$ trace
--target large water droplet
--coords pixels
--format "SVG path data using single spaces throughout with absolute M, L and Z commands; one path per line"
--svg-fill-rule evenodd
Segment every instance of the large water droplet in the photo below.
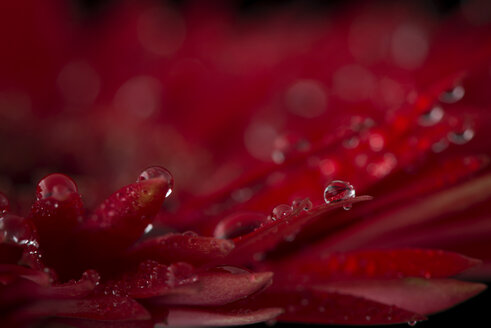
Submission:
M 272 210 L 271 216 L 270 216 L 273 221 L 280 220 L 286 217 L 292 213 L 292 211 L 293 211 L 291 206 L 286 204 L 281 204 L 277 206 Z
M 355 190 L 353 186 L 347 182 L 339 180 L 334 180 L 325 188 L 324 193 L 324 199 L 327 204 L 333 203 L 349 199 L 355 197 Z M 348 210 L 351 208 L 351 204 L 347 204 L 342 207 L 346 210 Z
M 48 175 L 39 181 L 37 187 L 36 194 L 37 200 L 45 199 L 51 197 L 59 201 L 65 200 L 70 194 L 78 192 L 77 186 L 73 180 L 69 177 L 63 174 L 56 173 Z
M 409 321 L 408 324 L 409 326 L 414 327 L 417 323 L 417 321 L 415 320 L 411 321 Z
M 244 212 L 240 213 L 235 213 L 228 216 L 220 221 L 216 227 L 214 231 L 214 238 L 232 239 L 249 233 L 253 231 L 258 228 L 267 221 L 267 217 L 265 214 L 253 212 Z
M 33 224 L 28 220 L 24 218 L 10 214 L 5 214 L 0 217 L 0 243 L 5 243 L 13 245 L 23 246 L 24 245 L 38 247 L 36 236 L 35 228 Z
M 444 112 L 442 107 L 438 105 L 434 105 L 431 109 L 424 113 L 419 117 L 418 121 L 421 126 L 430 126 L 434 125 L 439 122 L 440 122 L 444 115 Z
M 174 184 L 174 180 L 172 174 L 166 169 L 162 167 L 158 166 L 154 166 L 146 169 L 140 174 L 137 180 L 137 182 L 145 180 L 154 179 L 164 179 L 167 181 L 169 189 L 168 190 L 166 194 L 167 198 L 172 192 Z
M 457 85 L 451 89 L 445 91 L 439 96 L 440 101 L 447 103 L 454 103 L 462 99 L 465 94 L 465 90 L 462 85 Z
M 0 214 L 2 214 L 8 212 L 10 209 L 10 205 L 8 199 L 5 194 L 4 194 L 0 192 Z
M 460 131 L 453 131 L 448 134 L 448 138 L 450 142 L 460 145 L 465 144 L 471 140 L 474 136 L 474 130 L 470 128 L 466 128 Z

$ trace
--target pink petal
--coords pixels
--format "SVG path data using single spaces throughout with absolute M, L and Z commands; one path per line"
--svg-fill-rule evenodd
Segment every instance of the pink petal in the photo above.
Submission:
M 258 323 L 274 319 L 283 312 L 278 308 L 267 308 L 256 310 L 240 309 L 224 310 L 216 309 L 185 308 L 178 307 L 174 308 L 171 308 L 167 319 L 167 324 L 170 326 L 234 326 Z
M 31 319 L 54 316 L 59 317 L 77 318 L 99 320 L 141 320 L 150 319 L 150 315 L 147 310 L 134 300 L 128 298 L 112 296 L 102 296 L 100 297 L 95 297 L 79 300 L 74 299 L 56 300 L 45 300 L 39 301 L 22 309 L 16 313 L 14 317 L 22 320 Z
M 442 311 L 462 302 L 476 295 L 486 289 L 485 284 L 466 282 L 448 279 L 433 279 L 429 280 L 417 278 L 406 278 L 397 280 L 368 280 L 336 282 L 326 284 L 315 287 L 320 290 L 331 292 L 347 294 L 368 299 L 385 304 L 391 304 L 404 309 L 418 313 L 425 314 L 431 314 Z
M 185 233 L 183 234 L 168 234 L 160 237 L 149 239 L 135 246 L 130 252 L 129 256 L 138 262 L 147 259 L 151 259 L 163 263 L 171 263 L 181 261 L 193 264 L 198 265 L 222 259 L 235 247 L 232 241 L 207 237 L 198 236 L 191 233 Z
M 199 288 L 197 293 L 168 295 L 158 299 L 158 304 L 185 305 L 216 306 L 223 305 L 240 300 L 269 286 L 272 282 L 273 272 L 251 273 L 244 271 L 237 273 L 233 273 L 222 270 L 215 270 L 213 271 L 205 272 L 198 275 Z

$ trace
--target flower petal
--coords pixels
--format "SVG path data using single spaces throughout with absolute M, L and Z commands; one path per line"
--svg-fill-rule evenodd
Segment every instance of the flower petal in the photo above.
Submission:
M 166 195 L 169 189 L 169 184 L 167 180 L 163 179 L 148 179 L 124 187 L 109 197 L 96 209 L 94 213 L 85 220 L 81 226 L 80 239 L 84 246 L 84 252 L 90 252 L 91 256 L 96 256 L 101 257 L 111 255 L 125 249 L 133 243 L 141 236 L 151 220 L 159 210 Z
M 307 279 L 311 282 L 339 280 L 361 279 L 365 278 L 370 279 L 382 278 L 386 279 L 407 277 L 442 278 L 453 276 L 460 273 L 481 263 L 481 261 L 472 259 L 456 253 L 446 252 L 439 250 L 411 249 L 371 250 L 364 250 L 345 253 L 326 253 L 319 256 L 312 256 L 307 249 L 293 258 L 286 260 L 273 267 L 278 274 L 277 280 L 282 278 L 284 272 L 287 277 L 298 279 Z
M 272 282 L 273 272 L 252 273 L 244 272 L 235 274 L 225 271 L 210 271 L 198 274 L 199 288 L 197 293 L 167 295 L 158 299 L 158 304 L 183 305 L 219 306 L 240 300 L 269 286 Z
M 486 289 L 485 285 L 478 283 L 472 283 L 448 279 L 433 279 L 429 280 L 417 278 L 406 278 L 395 280 L 365 280 L 355 281 L 335 282 L 316 287 L 321 290 L 342 293 L 364 298 L 387 304 L 391 304 L 404 309 L 418 313 L 425 314 L 432 314 L 447 309 L 468 299 L 476 295 Z
M 61 317 L 77 318 L 99 320 L 139 320 L 150 319 L 150 315 L 146 309 L 138 303 L 130 298 L 111 296 L 102 296 L 84 299 L 62 300 L 45 300 L 39 301 L 22 309 L 13 315 L 14 317 L 22 320 L 46 317 L 52 316 Z
M 291 289 L 277 290 L 268 290 L 249 302 L 258 306 L 278 306 L 285 309 L 285 313 L 278 318 L 279 321 L 286 322 L 312 323 L 319 324 L 338 324 L 357 325 L 388 324 L 405 323 L 411 321 L 418 321 L 425 320 L 425 316 L 400 308 L 396 305 L 382 303 L 361 297 L 319 289 L 314 289 L 302 287 L 294 288 L 290 285 Z
M 160 237 L 149 239 L 137 245 L 129 251 L 129 257 L 137 261 L 141 261 L 147 259 L 155 260 L 161 263 L 171 263 L 181 261 L 197 265 L 202 264 L 225 258 L 234 247 L 233 241 L 228 240 L 218 239 L 210 237 L 204 237 L 189 233 L 181 234 L 168 234 Z
M 270 250 L 283 241 L 289 236 L 294 235 L 306 224 L 324 215 L 328 212 L 344 205 L 373 199 L 369 196 L 360 196 L 355 198 L 334 203 L 322 205 L 307 211 L 294 212 L 290 215 L 280 220 L 272 221 L 263 225 L 252 232 L 234 239 L 236 246 L 228 258 L 233 264 L 240 263 L 244 263 L 251 260 L 255 254 L 264 252 Z
M 274 319 L 283 312 L 278 308 L 265 308 L 257 310 L 239 309 L 229 309 L 225 310 L 215 309 L 184 307 L 177 307 L 175 308 L 171 308 L 167 319 L 167 324 L 170 326 L 234 326 L 258 323 Z

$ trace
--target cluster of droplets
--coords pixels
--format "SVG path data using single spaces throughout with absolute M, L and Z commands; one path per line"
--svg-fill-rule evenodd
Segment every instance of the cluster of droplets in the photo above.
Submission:
M 356 195 L 355 190 L 353 186 L 347 182 L 339 180 L 334 180 L 324 189 L 324 199 L 326 204 L 329 204 L 338 202 L 343 201 L 354 198 Z M 346 210 L 352 209 L 352 204 L 346 204 L 342 206 Z
M 280 204 L 274 207 L 269 217 L 271 221 L 275 221 L 283 219 L 293 214 L 297 214 L 303 211 L 310 211 L 313 206 L 311 201 L 307 198 L 305 199 L 297 199 L 293 201 L 291 205 L 284 204 Z
M 437 153 L 442 151 L 449 146 L 449 142 L 458 145 L 463 145 L 473 139 L 475 133 L 472 127 L 468 124 L 465 124 L 449 132 L 446 137 L 435 143 L 432 147 L 433 151 Z M 443 107 L 437 103 L 432 106 L 428 111 L 420 115 L 418 122 L 421 126 L 427 127 L 435 125 L 441 121 L 445 114 Z M 463 86 L 458 84 L 453 87 L 441 93 L 439 97 L 440 103 L 453 104 L 461 100 L 465 94 L 465 90 Z

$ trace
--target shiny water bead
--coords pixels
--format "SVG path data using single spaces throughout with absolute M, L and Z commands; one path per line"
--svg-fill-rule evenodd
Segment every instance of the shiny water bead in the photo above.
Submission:
M 47 176 L 40 180 L 37 186 L 36 194 L 37 200 L 45 199 L 50 197 L 55 199 L 61 201 L 65 200 L 70 194 L 78 192 L 77 186 L 73 180 L 69 177 L 63 174 L 57 173 L 47 175 Z
M 304 198 L 306 199 L 296 199 L 292 202 L 292 206 L 291 206 L 293 210 L 300 210 L 308 211 L 312 209 L 313 205 L 309 198 Z
M 409 326 L 414 327 L 417 323 L 417 321 L 413 320 L 414 321 L 409 321 L 408 324 Z
M 8 212 L 10 209 L 10 205 L 8 199 L 4 194 L 0 192 L 0 214 L 2 214 Z
M 292 213 L 292 211 L 293 211 L 291 206 L 286 204 L 280 204 L 273 209 L 271 214 L 270 217 L 273 221 L 280 220 L 286 217 Z
M 418 122 L 421 126 L 431 126 L 436 124 L 441 121 L 444 115 L 444 111 L 442 107 L 438 105 L 434 105 L 431 109 L 424 113 L 419 117 Z
M 470 128 L 465 128 L 465 129 L 458 131 L 453 131 L 448 134 L 448 140 L 453 143 L 458 145 L 462 145 L 465 144 L 471 140 L 474 136 L 474 130 Z
M 262 213 L 250 212 L 238 212 L 230 215 L 220 221 L 215 228 L 214 233 L 214 238 L 228 239 L 232 239 L 249 233 L 253 231 L 258 228 L 268 220 L 266 215 Z
M 154 166 L 146 169 L 140 174 L 137 180 L 137 182 L 145 180 L 154 179 L 165 179 L 168 183 L 169 189 L 167 193 L 166 192 L 166 197 L 168 197 L 172 192 L 174 184 L 174 180 L 172 174 L 166 169 L 162 167 L 158 166 Z
M 38 246 L 37 238 L 34 225 L 28 219 L 7 213 L 0 216 L 0 243 L 4 243 L 12 245 L 22 246 L 27 245 L 27 246 L 31 245 L 37 248 Z
M 442 93 L 439 97 L 440 101 L 447 103 L 453 103 L 457 102 L 462 99 L 465 94 L 465 90 L 462 85 L 457 85 L 452 88 Z
M 355 197 L 355 190 L 353 186 L 347 182 L 339 180 L 334 180 L 325 188 L 324 193 L 324 199 L 327 204 L 333 203 L 349 199 Z M 348 210 L 351 208 L 351 204 L 347 204 L 342 207 L 346 210 Z

